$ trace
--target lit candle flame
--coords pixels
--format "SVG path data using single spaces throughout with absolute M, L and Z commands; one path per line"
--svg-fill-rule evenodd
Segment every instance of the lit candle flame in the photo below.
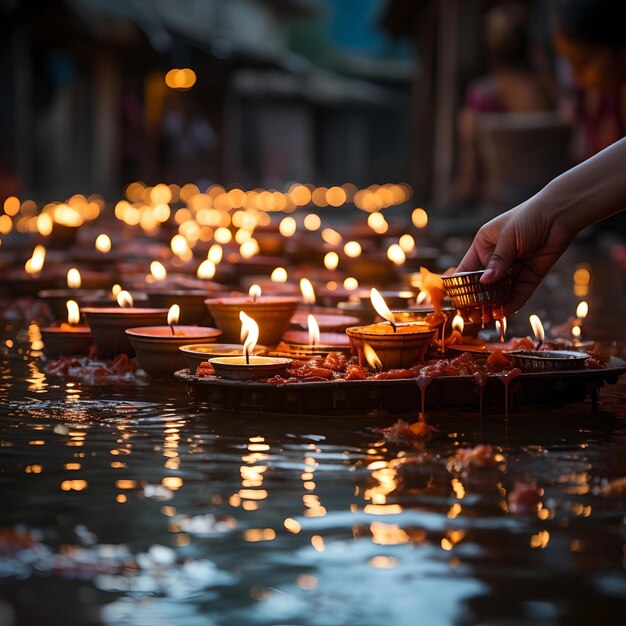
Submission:
M 121 286 L 118 284 L 114 284 L 111 290 L 111 292 L 114 298 L 117 298 L 118 295 L 122 290 Z
M 320 345 L 320 330 L 319 325 L 313 314 L 309 314 L 307 318 L 309 345 L 316 347 Z
M 166 279 L 167 275 L 167 271 L 161 262 L 157 261 L 152 261 L 150 265 L 150 269 L 151 275 L 155 281 L 162 281 Z
M 82 281 L 81 276 L 79 270 L 75 268 L 68 269 L 67 278 L 67 284 L 68 288 L 73 289 L 77 289 L 81 287 Z
M 294 235 L 296 231 L 297 225 L 295 218 L 288 216 L 283 218 L 279 224 L 279 230 L 280 234 L 284 237 L 290 237 Z
M 457 331 L 462 334 L 462 333 L 464 329 L 464 320 L 461 316 L 457 314 L 453 319 L 452 324 L 452 329 Z
M 387 251 L 387 256 L 390 261 L 396 265 L 402 265 L 406 260 L 406 255 L 404 251 L 400 245 L 396 244 L 391 244 Z
M 73 326 L 79 323 L 80 319 L 80 313 L 79 306 L 77 302 L 73 300 L 69 300 L 66 302 L 67 312 L 67 319 L 69 324 Z
M 419 292 L 416 298 L 416 305 L 420 305 L 429 301 L 429 295 L 427 291 L 424 290 Z
M 315 291 L 312 284 L 310 280 L 306 278 L 300 278 L 300 288 L 303 298 L 304 303 L 310 305 L 314 305 L 316 301 Z
M 282 267 L 276 267 L 272 272 L 270 278 L 273 282 L 282 283 L 287 282 L 288 276 L 286 269 Z
M 572 327 L 572 334 L 575 338 L 579 338 L 581 335 L 581 327 L 576 325 Z
M 125 308 L 132 308 L 134 305 L 133 299 L 130 293 L 125 290 L 121 290 L 117 295 L 117 302 L 120 307 Z
M 536 339 L 538 340 L 538 343 L 536 349 L 539 349 L 545 338 L 545 332 L 540 318 L 534 314 L 529 317 L 529 321 Z
M 174 304 L 168 309 L 167 322 L 168 326 L 172 326 L 178 323 L 180 315 L 180 307 L 178 304 Z
M 361 245 L 356 241 L 348 241 L 344 246 L 344 252 L 347 256 L 352 258 L 356 258 L 361 255 L 362 249 Z
M 42 269 L 44 265 L 46 253 L 46 250 L 44 246 L 40 244 L 37 244 L 34 249 L 31 258 L 26 261 L 25 268 L 26 272 L 32 275 L 37 275 Z
M 245 336 L 243 348 L 243 354 L 246 358 L 246 363 L 249 363 L 249 356 L 254 349 L 257 343 L 259 335 L 259 327 L 255 320 L 242 311 L 239 312 L 239 317 L 242 323 L 241 335 L 243 340 L 244 336 Z
M 404 234 L 400 237 L 398 242 L 403 251 L 407 254 L 411 252 L 415 249 L 415 241 L 413 237 L 409 234 Z
M 338 267 L 339 261 L 339 257 L 337 253 L 333 251 L 326 253 L 324 260 L 324 266 L 329 270 L 334 270 Z
M 588 303 L 585 301 L 581 301 L 578 305 L 576 311 L 576 317 L 579 319 L 585 319 L 588 314 L 589 306 L 588 308 Z
M 377 370 L 382 370 L 382 363 L 379 358 L 374 349 L 365 341 L 363 344 L 363 354 L 370 368 Z
M 95 247 L 99 252 L 103 253 L 107 253 L 111 250 L 112 244 L 110 237 L 106 234 L 102 234 L 98 235 L 95 241 Z
M 495 323 L 496 328 L 499 333 L 500 339 L 500 343 L 504 343 L 507 329 L 507 318 L 503 316 L 502 320 L 496 320 Z
M 248 293 L 251 298 L 252 298 L 253 302 L 256 302 L 257 298 L 262 295 L 262 290 L 260 286 L 257 284 L 253 284 L 250 288 Z
M 218 244 L 213 244 L 209 249 L 207 255 L 207 259 L 216 265 L 220 263 L 223 257 L 223 248 Z
M 380 293 L 373 287 L 370 292 L 370 299 L 373 306 L 377 313 L 384 319 L 390 322 L 395 332 L 396 328 L 396 322 L 395 317 L 388 307 L 384 299 Z
M 203 279 L 207 280 L 211 279 L 215 276 L 216 272 L 216 266 L 211 260 L 207 259 L 202 262 L 199 266 L 196 274 L 199 279 Z

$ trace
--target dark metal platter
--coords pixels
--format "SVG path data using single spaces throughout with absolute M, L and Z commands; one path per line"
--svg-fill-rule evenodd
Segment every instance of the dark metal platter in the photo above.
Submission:
M 306 382 L 283 385 L 274 385 L 261 382 L 240 382 L 211 377 L 197 377 L 185 369 L 176 372 L 175 377 L 186 385 L 190 395 L 203 409 L 238 412 L 323 415 L 361 413 L 376 410 L 410 413 L 419 411 L 421 403 L 420 391 L 415 378 L 377 381 Z M 612 356 L 604 369 L 593 369 L 524 373 L 511 382 L 509 392 L 513 405 L 544 405 L 565 404 L 584 400 L 589 395 L 594 403 L 603 384 L 615 384 L 619 376 L 626 373 L 626 361 Z M 426 392 L 426 409 L 432 411 L 452 409 L 478 411 L 480 391 L 473 378 L 469 376 L 446 376 L 433 379 Z M 484 391 L 483 406 L 498 406 L 504 412 L 504 384 L 497 376 L 490 376 Z

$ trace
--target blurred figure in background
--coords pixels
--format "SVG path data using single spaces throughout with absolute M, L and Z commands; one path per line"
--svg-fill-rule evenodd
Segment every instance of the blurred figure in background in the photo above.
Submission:
M 567 123 L 577 126 L 578 132 L 576 156 L 578 160 L 589 157 L 626 135 L 626 3 L 621 0 L 553 0 L 553 39 L 556 52 L 567 61 L 576 90 L 571 90 L 562 100 L 560 108 Z
M 480 114 L 489 113 L 514 113 L 544 111 L 552 108 L 551 98 L 537 73 L 531 68 L 530 55 L 529 18 L 526 6 L 520 2 L 511 2 L 494 7 L 485 15 L 483 37 L 490 70 L 489 74 L 474 81 L 468 87 L 465 107 L 458 116 L 459 156 L 458 172 L 455 188 L 456 201 L 469 201 L 480 199 L 482 192 L 483 175 L 478 148 L 478 126 Z

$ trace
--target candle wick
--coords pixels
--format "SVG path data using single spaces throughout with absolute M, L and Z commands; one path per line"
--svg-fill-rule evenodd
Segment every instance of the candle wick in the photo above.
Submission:
M 245 354 L 246 361 L 246 365 L 249 365 L 249 351 L 250 350 L 246 349 Z
M 392 321 L 389 321 L 392 327 L 394 333 L 396 333 L 397 329 L 397 328 L 396 324 Z
M 543 340 L 539 339 L 536 346 L 535 350 L 538 351 L 542 345 L 543 344 Z
M 172 335 L 175 335 L 174 325 L 172 324 L 171 323 L 170 327 Z

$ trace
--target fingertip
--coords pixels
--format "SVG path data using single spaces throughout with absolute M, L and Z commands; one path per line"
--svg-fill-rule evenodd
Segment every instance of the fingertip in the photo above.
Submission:
M 492 268 L 487 268 L 483 273 L 480 278 L 480 282 L 483 283 L 489 283 L 494 282 L 495 278 L 495 270 Z

